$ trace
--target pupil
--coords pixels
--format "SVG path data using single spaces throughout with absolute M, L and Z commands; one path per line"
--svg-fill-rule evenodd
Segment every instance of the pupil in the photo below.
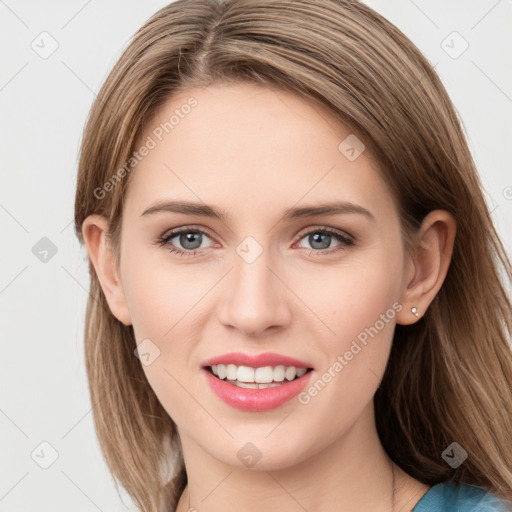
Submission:
M 311 237 L 315 240 L 314 241 L 312 244 L 312 246 L 316 249 L 325 249 L 329 247 L 329 242 L 331 235 L 322 233 L 316 233 Z M 329 239 L 326 245 L 324 240 L 324 247 L 316 247 L 315 248 L 314 243 L 318 242 L 319 237 L 320 238 L 325 238 Z
M 190 247 L 189 245 L 190 243 L 194 244 L 194 237 L 199 237 L 202 235 L 199 233 L 187 233 L 181 236 L 182 239 L 180 241 L 185 248 L 190 249 L 197 249 L 200 245 L 196 247 Z

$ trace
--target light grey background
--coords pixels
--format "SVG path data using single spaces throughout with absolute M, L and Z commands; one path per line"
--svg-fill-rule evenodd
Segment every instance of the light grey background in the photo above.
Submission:
M 0 74 L 0 143 L 1 147 L 0 232 L 2 244 L 0 274 L 1 350 L 0 389 L 0 511 L 126 511 L 116 492 L 95 438 L 83 359 L 83 328 L 88 285 L 86 254 L 75 238 L 72 225 L 77 153 L 84 123 L 93 98 L 133 33 L 167 1 L 114 0 L 32 1 L 0 0 L 0 43 L 2 48 Z M 485 186 L 492 215 L 510 254 L 512 246 L 512 174 L 510 169 L 512 137 L 512 77 L 510 64 L 512 51 L 512 0 L 447 1 L 373 0 L 366 3 L 392 21 L 412 39 L 436 67 L 459 112 Z M 38 243 L 44 236 L 50 240 L 58 252 L 45 255 Z M 125 506 L 135 511 L 130 499 L 123 493 Z M 59 455 L 46 470 L 40 466 L 51 463 L 54 449 Z M 469 45 L 465 52 L 454 58 L 464 48 L 464 39 Z M 53 44 L 59 47 L 48 57 Z

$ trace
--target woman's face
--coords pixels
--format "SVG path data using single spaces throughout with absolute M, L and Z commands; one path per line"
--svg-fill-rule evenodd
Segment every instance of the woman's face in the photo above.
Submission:
M 373 397 L 385 370 L 401 298 L 407 283 L 406 262 L 397 209 L 367 150 L 354 144 L 353 135 L 322 106 L 287 93 L 245 84 L 191 89 L 169 100 L 152 119 L 139 143 L 141 160 L 132 172 L 123 212 L 120 275 L 127 308 L 141 352 L 144 373 L 161 403 L 177 425 L 185 451 L 198 450 L 222 462 L 241 467 L 248 464 L 246 455 L 258 458 L 259 469 L 284 468 L 314 455 L 344 437 L 352 428 L 369 429 L 373 421 Z M 249 389 L 221 381 L 203 367 L 213 357 L 236 366 L 216 371 L 248 381 L 254 378 L 276 384 L 265 389 Z M 284 357 L 300 360 L 309 371 L 294 383 L 282 385 L 282 374 L 289 366 Z M 258 361 L 227 355 L 234 353 L 250 356 L 273 353 L 275 357 Z M 165 207 L 171 202 L 196 204 L 196 209 Z M 318 208 L 339 204 L 337 211 L 313 212 Z M 222 218 L 205 213 L 216 210 Z M 169 234 L 179 228 L 183 233 Z M 255 367 L 267 369 L 250 372 Z

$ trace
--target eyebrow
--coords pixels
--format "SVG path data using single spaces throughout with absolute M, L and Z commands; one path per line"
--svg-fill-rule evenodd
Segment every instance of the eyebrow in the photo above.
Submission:
M 349 202 L 331 202 L 322 204 L 302 207 L 294 207 L 285 210 L 282 219 L 287 220 L 325 215 L 346 214 L 360 214 L 366 217 L 370 220 L 375 221 L 376 219 L 371 212 L 359 205 Z M 182 201 L 161 201 L 151 206 L 144 211 L 141 216 L 149 215 L 161 212 L 169 212 L 189 215 L 209 217 L 225 221 L 228 216 L 226 211 L 206 204 Z

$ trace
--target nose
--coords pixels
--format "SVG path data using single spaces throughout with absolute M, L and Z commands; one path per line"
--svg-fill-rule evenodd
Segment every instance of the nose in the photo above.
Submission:
M 233 270 L 226 277 L 229 283 L 224 287 L 219 306 L 219 319 L 224 326 L 235 328 L 247 336 L 255 336 L 284 327 L 290 322 L 291 314 L 289 301 L 290 297 L 290 292 L 285 284 L 283 277 L 267 255 L 271 252 L 265 249 L 255 261 L 249 262 L 235 252 L 233 259 Z

